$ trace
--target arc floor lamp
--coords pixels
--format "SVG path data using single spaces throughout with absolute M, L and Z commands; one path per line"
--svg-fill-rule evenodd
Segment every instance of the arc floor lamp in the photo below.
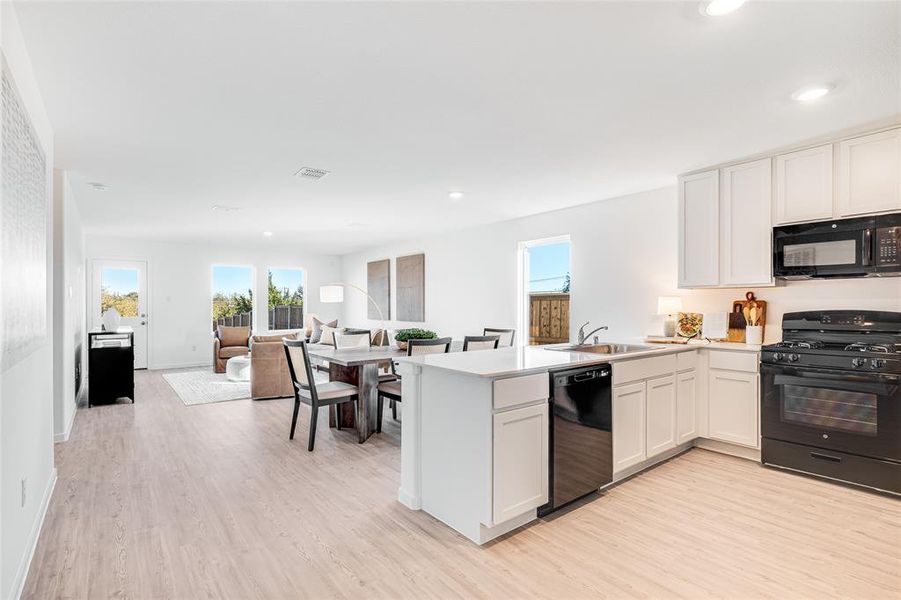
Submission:
M 334 282 L 319 286 L 320 303 L 343 303 L 344 299 L 344 288 L 347 287 L 354 289 L 366 296 L 379 315 L 379 319 L 382 332 L 383 340 L 387 337 L 387 332 L 385 325 L 384 316 L 382 310 L 378 304 L 368 292 L 356 285 L 343 282 Z

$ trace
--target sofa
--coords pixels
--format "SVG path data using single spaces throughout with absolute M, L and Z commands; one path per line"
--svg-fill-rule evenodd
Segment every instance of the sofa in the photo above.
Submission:
M 306 339 L 305 332 L 301 331 L 262 335 L 253 335 L 250 340 L 251 374 L 250 379 L 252 399 L 262 399 L 286 397 L 292 397 L 294 393 L 284 349 L 283 339 Z M 381 331 L 376 329 L 373 333 L 373 344 L 378 345 L 382 340 Z M 312 349 L 333 347 L 328 345 L 310 343 L 308 348 Z M 327 375 L 322 372 L 322 378 L 327 379 Z
M 252 399 L 274 398 L 293 396 L 293 384 L 290 377 L 283 343 L 283 339 L 304 339 L 303 332 L 288 332 L 279 334 L 261 335 L 255 335 L 251 337 L 251 375 L 250 379 L 251 389 L 251 395 Z
M 216 328 L 214 335 L 213 351 L 214 359 L 214 372 L 223 374 L 226 370 L 226 363 L 228 359 L 238 356 L 246 356 L 250 350 L 250 327 L 230 327 L 221 325 Z

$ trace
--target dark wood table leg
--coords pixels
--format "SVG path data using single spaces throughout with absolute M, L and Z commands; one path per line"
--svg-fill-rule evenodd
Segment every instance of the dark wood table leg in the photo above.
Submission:
M 353 404 L 347 403 L 336 406 L 334 410 L 330 409 L 329 422 L 330 427 L 336 427 L 339 421 L 342 427 L 352 427 L 357 429 L 359 442 L 363 443 L 376 430 L 378 374 L 378 365 L 374 363 L 353 367 L 345 367 L 331 363 L 330 368 L 330 380 L 346 382 L 357 386 L 359 400 L 356 404 L 356 411 Z
M 360 372 L 358 385 L 359 393 L 357 405 L 357 417 L 359 442 L 363 443 L 376 430 L 378 379 L 378 364 L 370 363 L 358 367 Z

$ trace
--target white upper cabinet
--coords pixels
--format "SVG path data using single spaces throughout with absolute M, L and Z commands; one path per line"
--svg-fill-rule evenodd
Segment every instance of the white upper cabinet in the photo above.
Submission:
M 839 216 L 844 217 L 879 212 L 901 210 L 901 128 L 886 131 L 843 141 L 838 144 L 838 167 L 836 208 Z
M 719 282 L 719 174 L 717 170 L 715 170 L 679 178 L 679 287 L 697 287 L 716 286 Z
M 722 231 L 721 240 L 720 285 L 767 285 L 772 283 L 772 228 L 771 224 L 772 170 L 771 158 L 722 168 L 721 199 Z
M 775 171 L 774 224 L 779 225 L 829 219 L 833 218 L 833 144 L 827 145 L 775 156 Z

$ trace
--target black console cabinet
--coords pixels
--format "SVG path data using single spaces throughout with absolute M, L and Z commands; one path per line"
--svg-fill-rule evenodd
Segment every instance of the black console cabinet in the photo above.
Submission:
M 88 334 L 88 406 L 115 401 L 120 398 L 129 398 L 134 404 L 134 333 L 130 327 L 122 327 L 115 331 L 108 331 L 99 329 L 91 330 Z

